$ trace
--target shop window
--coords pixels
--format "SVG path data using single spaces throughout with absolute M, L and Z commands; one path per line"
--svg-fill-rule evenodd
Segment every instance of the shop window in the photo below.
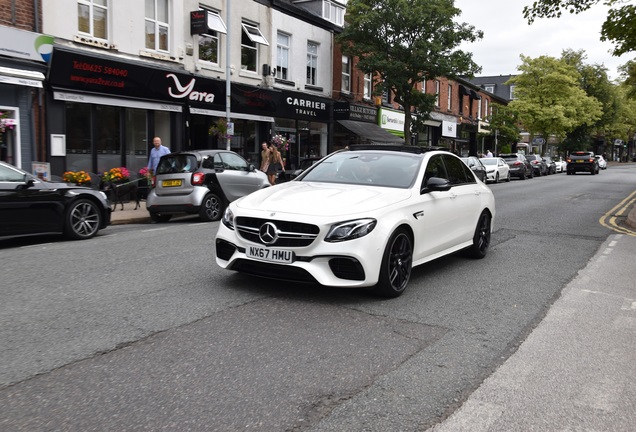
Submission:
M 78 0 L 78 31 L 82 33 L 90 35 L 92 37 L 102 39 L 107 39 L 108 7 L 108 0 Z
M 94 109 L 95 111 L 94 124 L 95 142 L 97 157 L 97 166 L 99 172 L 104 172 L 113 168 L 122 166 L 121 146 L 120 107 L 101 105 L 96 105 Z
M 276 78 L 285 80 L 289 79 L 288 73 L 289 69 L 290 40 L 292 38 L 288 35 L 280 32 L 277 35 L 277 51 L 276 74 Z
M 242 27 L 243 29 L 241 41 L 241 69 L 244 70 L 256 73 L 257 72 L 258 62 L 259 45 L 270 45 L 258 28 L 258 27 L 243 22 Z
M 349 56 L 342 56 L 342 76 L 341 91 L 345 93 L 350 93 L 351 89 L 351 64 Z
M 145 44 L 146 48 L 151 50 L 169 52 L 169 19 L 168 0 L 145 0 L 145 31 L 146 39 Z
M 199 36 L 199 60 L 209 62 L 215 65 L 219 65 L 220 53 L 220 34 L 226 34 L 227 30 L 226 26 L 218 12 L 214 11 L 205 10 L 207 17 L 207 24 L 208 30 L 206 33 Z
M 131 173 L 138 173 L 140 169 L 146 166 L 148 161 L 148 149 L 147 124 L 147 118 L 146 111 L 141 109 L 125 108 L 125 127 L 126 159 L 125 165 Z
M 318 54 L 318 44 L 313 42 L 307 42 L 307 67 L 306 84 L 311 85 L 317 85 L 317 76 Z
M 71 171 L 93 171 L 92 156 L 91 111 L 85 104 L 68 102 L 66 105 L 66 147 L 67 153 L 66 170 Z

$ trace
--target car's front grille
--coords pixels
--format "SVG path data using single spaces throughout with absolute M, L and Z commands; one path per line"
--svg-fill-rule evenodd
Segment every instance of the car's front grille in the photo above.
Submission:
M 260 237 L 259 232 L 262 226 L 268 222 L 272 223 L 275 227 L 278 238 L 274 243 L 268 244 L 268 246 L 285 247 L 302 247 L 310 245 L 316 238 L 319 232 L 318 226 L 304 223 L 278 220 L 244 217 L 237 217 L 235 223 L 236 230 L 239 236 L 249 241 L 257 243 L 264 244 Z
M 267 262 L 261 262 L 243 259 L 237 259 L 230 268 L 232 270 L 261 277 L 304 283 L 317 283 L 314 277 L 306 270 L 298 267 L 288 266 Z

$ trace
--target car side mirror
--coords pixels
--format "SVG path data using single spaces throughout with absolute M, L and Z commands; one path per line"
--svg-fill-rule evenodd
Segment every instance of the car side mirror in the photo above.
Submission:
M 248 167 L 248 172 L 254 172 L 256 169 L 254 165 L 253 164 L 249 164 Z
M 449 180 L 437 177 L 432 177 L 427 180 L 424 188 L 419 192 L 423 193 L 439 191 L 447 191 L 451 189 L 451 184 Z

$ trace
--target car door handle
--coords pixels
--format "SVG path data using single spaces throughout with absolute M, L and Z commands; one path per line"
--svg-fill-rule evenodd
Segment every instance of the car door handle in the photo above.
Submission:
M 455 193 L 451 193 L 450 195 L 450 199 L 454 199 L 458 197 L 457 196 Z
M 476 196 L 480 196 L 481 192 L 482 191 L 476 190 L 475 189 L 474 193 Z

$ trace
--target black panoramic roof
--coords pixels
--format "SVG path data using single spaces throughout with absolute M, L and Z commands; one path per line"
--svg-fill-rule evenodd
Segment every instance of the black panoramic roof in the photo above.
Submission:
M 425 147 L 408 145 L 396 144 L 353 144 L 348 147 L 349 151 L 372 150 L 395 151 L 417 154 L 421 154 L 429 151 L 440 150 L 444 151 L 448 151 L 448 149 L 444 147 Z

